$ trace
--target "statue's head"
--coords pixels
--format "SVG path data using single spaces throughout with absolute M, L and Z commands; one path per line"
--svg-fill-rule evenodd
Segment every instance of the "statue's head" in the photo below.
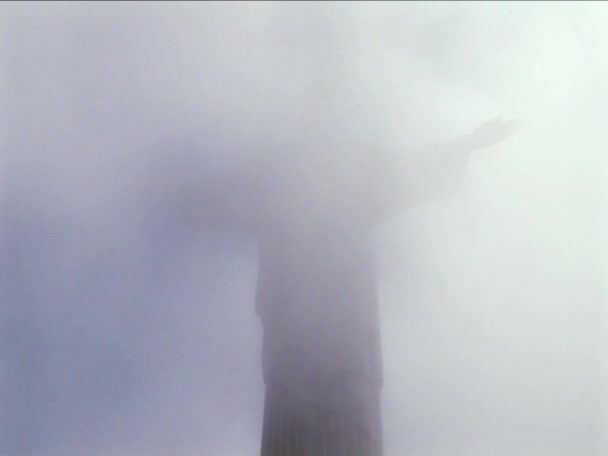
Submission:
M 282 80 L 286 88 L 281 105 L 282 116 L 276 124 L 286 127 L 277 133 L 277 137 L 284 137 L 286 144 L 283 150 L 290 150 L 289 154 L 295 154 L 297 150 L 308 157 L 317 154 L 327 155 L 329 149 L 337 159 L 348 159 L 337 155 L 352 155 L 352 148 L 347 145 L 359 141 L 368 131 L 366 100 L 363 95 L 368 92 L 362 87 L 363 81 L 358 78 L 356 44 L 352 19 L 347 10 L 337 5 L 333 6 L 324 4 L 314 8 L 302 7 L 302 14 L 296 14 L 292 8 L 282 11 L 287 14 L 278 23 L 289 25 L 282 37 L 282 41 L 288 43 L 284 60 L 290 63 L 284 75 L 292 74 L 293 78 L 288 77 Z

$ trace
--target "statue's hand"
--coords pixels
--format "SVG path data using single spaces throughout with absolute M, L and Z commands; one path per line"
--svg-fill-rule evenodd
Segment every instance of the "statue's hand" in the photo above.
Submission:
M 520 122 L 516 120 L 504 120 L 501 118 L 496 118 L 482 123 L 470 136 L 471 146 L 475 149 L 487 148 L 503 140 L 515 132 L 520 127 Z

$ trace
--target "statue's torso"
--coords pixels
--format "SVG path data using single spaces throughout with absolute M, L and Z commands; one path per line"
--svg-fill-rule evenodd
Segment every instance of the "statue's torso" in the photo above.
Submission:
M 370 226 L 360 218 L 343 216 L 327 220 L 325 224 L 275 226 L 273 230 L 261 237 L 256 305 L 264 326 L 264 364 L 265 378 L 307 388 L 313 383 L 342 375 L 362 375 L 380 382 L 380 362 L 376 286 L 374 271 L 374 260 L 370 237 Z
M 291 173 L 279 168 L 275 187 L 260 226 L 259 266 L 256 305 L 264 327 L 263 364 L 265 383 L 269 386 L 266 407 L 269 422 L 265 422 L 265 441 L 273 442 L 290 415 L 303 419 L 310 414 L 318 417 L 310 427 L 311 431 L 329 426 L 323 419 L 341 419 L 349 433 L 371 436 L 373 442 L 380 442 L 379 393 L 381 381 L 381 362 L 374 260 L 371 238 L 373 199 L 365 168 L 327 166 L 313 161 L 291 162 Z M 325 438 L 323 445 L 333 448 Z

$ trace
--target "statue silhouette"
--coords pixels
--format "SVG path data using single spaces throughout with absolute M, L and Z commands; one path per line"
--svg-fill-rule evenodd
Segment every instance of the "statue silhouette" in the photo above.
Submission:
M 266 456 L 306 455 L 323 456 L 349 455 L 374 456 L 382 454 L 380 399 L 382 374 L 378 309 L 370 234 L 373 226 L 413 204 L 448 196 L 459 188 L 471 153 L 491 146 L 513 133 L 518 123 L 496 119 L 484 123 L 472 133 L 441 144 L 427 146 L 403 155 L 382 155 L 372 149 L 360 147 L 339 153 L 341 145 L 322 135 L 317 136 L 292 154 L 264 155 L 219 174 L 195 193 L 188 193 L 186 206 L 190 217 L 203 224 L 216 223 L 221 220 L 242 226 L 255 233 L 259 241 L 259 261 L 256 308 L 264 329 L 262 361 L 266 392 L 261 455 Z

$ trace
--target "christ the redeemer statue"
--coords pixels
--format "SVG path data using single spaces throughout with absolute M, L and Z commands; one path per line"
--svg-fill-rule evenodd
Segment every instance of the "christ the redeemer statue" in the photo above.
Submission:
M 411 204 L 448 195 L 459 187 L 471 152 L 491 146 L 513 132 L 516 127 L 513 122 L 495 120 L 483 124 L 472 133 L 445 143 L 382 159 L 377 150 L 362 148 L 335 154 L 336 144 L 320 141 L 302 148 L 301 152 L 256 159 L 255 164 L 241 166 L 218 177 L 217 182 L 207 182 L 191 201 L 202 217 L 216 221 L 219 215 L 254 230 L 259 240 L 259 262 L 256 307 L 263 325 L 262 365 L 266 391 L 261 456 L 382 456 L 380 400 L 382 377 L 378 307 L 370 234 L 374 225 Z

